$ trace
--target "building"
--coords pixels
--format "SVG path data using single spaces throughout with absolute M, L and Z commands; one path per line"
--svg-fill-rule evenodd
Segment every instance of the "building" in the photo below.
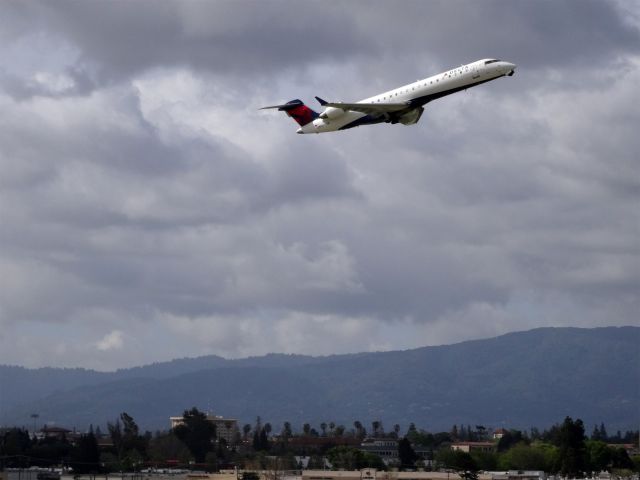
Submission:
M 461 476 L 453 472 L 426 472 L 422 471 L 408 472 L 389 471 L 389 472 L 366 468 L 361 470 L 347 471 L 313 470 L 303 470 L 301 480 L 461 480 Z M 478 480 L 492 480 L 491 474 L 478 474 Z
M 287 439 L 288 446 L 296 451 L 308 454 L 319 452 L 323 452 L 335 446 L 346 446 L 359 448 L 361 442 L 359 439 L 352 437 L 336 437 L 294 436 Z M 276 436 L 272 439 L 276 442 L 281 441 L 282 437 Z
M 486 472 L 492 475 L 492 480 L 546 480 L 548 475 L 543 471 L 523 471 L 509 470 L 511 471 L 499 472 Z
M 469 453 L 473 451 L 489 452 L 493 452 L 495 449 L 495 443 L 491 442 L 458 442 L 452 444 L 451 447 L 452 450 L 457 450 Z
M 503 428 L 499 428 L 493 432 L 493 439 L 498 440 L 508 433 L 508 431 Z
M 412 443 L 412 447 L 417 456 L 421 459 L 422 465 L 425 467 L 432 467 L 434 463 L 433 458 L 433 451 L 432 447 L 427 447 L 420 445 L 413 445 Z
M 209 414 L 207 416 L 207 420 L 215 425 L 216 429 L 216 439 L 219 440 L 224 439 L 227 444 L 235 444 L 239 435 L 237 420 Z M 171 430 L 184 423 L 184 418 L 181 416 L 172 416 L 170 418 Z
M 398 453 L 398 441 L 395 439 L 384 439 L 372 438 L 363 440 L 360 446 L 358 447 L 361 451 L 377 455 L 387 464 L 397 462 L 399 458 Z
M 61 440 L 65 439 L 69 440 L 69 437 L 74 433 L 71 430 L 60 427 L 52 426 L 44 426 L 40 431 L 41 437 L 45 439 L 52 439 Z
M 609 443 L 606 445 L 610 448 L 617 449 L 624 449 L 630 457 L 633 456 L 640 455 L 640 449 L 638 445 L 639 444 L 623 444 Z

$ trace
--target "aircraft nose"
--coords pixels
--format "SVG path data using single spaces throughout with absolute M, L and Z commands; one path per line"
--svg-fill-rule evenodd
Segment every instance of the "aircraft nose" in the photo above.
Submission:
M 512 63 L 508 62 L 504 62 L 505 66 L 505 71 L 508 72 L 507 75 L 512 77 L 515 71 L 516 65 Z
M 298 128 L 296 131 L 296 133 L 300 134 L 304 134 L 303 130 L 301 129 L 303 128 Z

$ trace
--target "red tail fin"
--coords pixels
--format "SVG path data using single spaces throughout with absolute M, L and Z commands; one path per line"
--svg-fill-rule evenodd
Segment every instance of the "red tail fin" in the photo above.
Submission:
M 317 112 L 314 111 L 303 103 L 300 99 L 296 99 L 285 103 L 287 104 L 263 107 L 263 109 L 277 108 L 280 111 L 286 112 L 288 116 L 292 117 L 300 126 L 306 125 L 314 120 L 319 116 Z

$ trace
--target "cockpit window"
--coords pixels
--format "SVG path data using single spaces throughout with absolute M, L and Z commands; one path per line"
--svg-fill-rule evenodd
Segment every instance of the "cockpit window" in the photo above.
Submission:
M 488 60 L 484 62 L 485 65 L 493 63 L 500 61 L 501 60 L 494 59 L 490 59 L 492 60 Z

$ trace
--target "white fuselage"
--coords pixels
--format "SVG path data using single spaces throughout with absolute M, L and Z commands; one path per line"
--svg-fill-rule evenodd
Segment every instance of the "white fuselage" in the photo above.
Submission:
M 438 74 L 415 82 L 362 100 L 357 103 L 370 104 L 395 104 L 405 102 L 410 102 L 418 107 L 436 99 L 456 92 L 512 73 L 516 67 L 513 63 L 492 59 L 482 59 Z M 320 114 L 322 118 L 317 118 L 310 123 L 298 129 L 298 133 L 320 133 L 333 131 L 370 123 L 381 123 L 379 118 L 367 121 L 368 114 L 349 110 L 332 118 L 324 118 L 330 109 L 335 107 L 330 107 Z

